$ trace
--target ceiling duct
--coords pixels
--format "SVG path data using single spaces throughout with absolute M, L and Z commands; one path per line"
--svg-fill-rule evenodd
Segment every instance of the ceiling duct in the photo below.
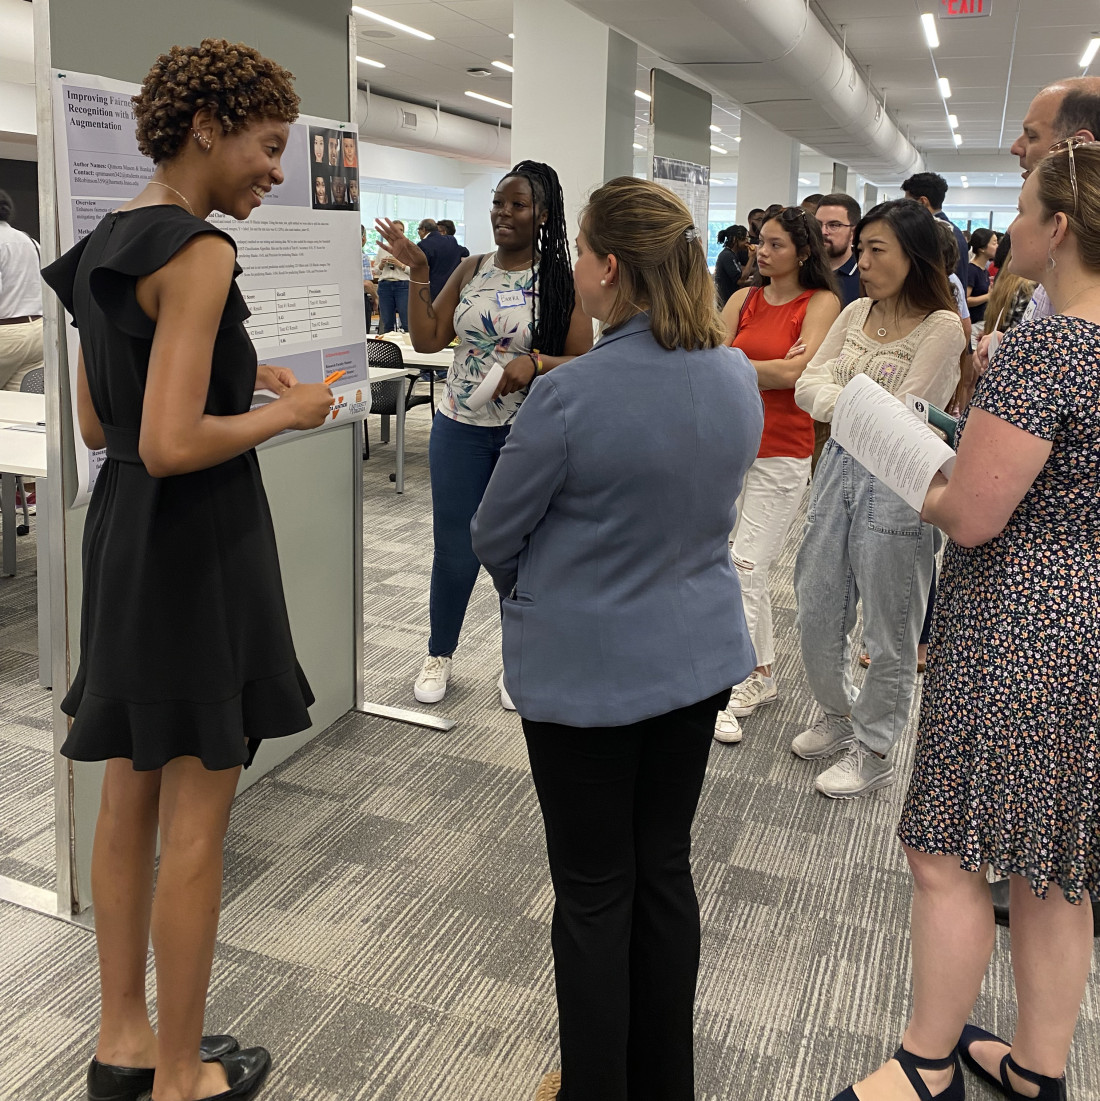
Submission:
M 923 169 L 923 157 L 897 127 L 846 54 L 812 12 L 806 0 L 692 0 L 697 8 L 745 46 L 755 60 L 732 65 L 710 64 L 693 67 L 696 75 L 721 89 L 763 119 L 803 143 L 871 178 L 901 178 Z M 678 61 L 684 69 L 693 70 L 689 61 Z M 777 80 L 787 87 L 776 88 Z
M 358 132 L 361 138 L 367 141 L 497 166 L 510 164 L 511 128 L 490 124 L 360 90 L 357 95 Z

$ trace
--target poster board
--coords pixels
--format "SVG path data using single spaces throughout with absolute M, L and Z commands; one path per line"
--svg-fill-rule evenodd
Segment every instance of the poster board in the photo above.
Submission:
M 655 155 L 652 159 L 651 179 L 677 194 L 692 213 L 693 222 L 700 236 L 705 240 L 708 234 L 710 185 L 710 166 L 668 157 Z
M 371 404 L 365 340 L 360 233 L 358 139 L 356 128 L 346 123 L 303 115 L 292 126 L 282 160 L 283 180 L 243 222 L 215 212 L 208 220 L 235 239 L 242 273 L 237 282 L 252 315 L 245 323 L 261 362 L 289 367 L 302 382 L 320 382 L 338 370 L 345 373 L 333 386 L 335 406 L 321 431 L 365 416 Z M 94 229 L 101 219 L 136 195 L 152 176 L 154 164 L 138 150 L 131 99 L 140 86 L 102 76 L 51 69 L 60 252 L 66 251 Z M 75 434 L 77 481 L 69 506 L 86 502 L 105 458 L 103 451 L 90 451 Z M 68 360 L 74 424 L 78 341 L 68 341 Z

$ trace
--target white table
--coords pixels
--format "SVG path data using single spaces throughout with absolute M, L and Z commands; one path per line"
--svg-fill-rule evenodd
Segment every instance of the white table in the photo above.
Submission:
M 0 559 L 0 576 L 14 576 L 16 571 L 16 537 L 17 513 L 15 505 L 16 475 L 36 479 L 37 604 L 38 608 L 39 684 L 49 688 L 52 678 L 51 663 L 50 600 L 49 581 L 46 440 L 45 432 L 20 430 L 20 425 L 44 430 L 45 400 L 44 395 L 0 391 L 0 514 L 3 526 L 3 547 Z
M 40 394 L 4 391 L 0 391 L 0 422 L 27 424 L 44 424 L 45 416 L 45 396 Z
M 46 439 L 44 431 L 26 431 L 20 426 L 45 427 L 45 397 L 38 394 L 0 391 L 0 469 L 2 480 L 0 491 L 0 513 L 3 523 L 3 544 L 0 576 L 14 576 L 16 569 L 16 532 L 15 475 L 38 478 L 46 478 Z

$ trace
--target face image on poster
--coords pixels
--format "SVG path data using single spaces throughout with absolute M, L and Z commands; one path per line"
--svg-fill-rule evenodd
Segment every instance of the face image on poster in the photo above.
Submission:
M 245 221 L 214 212 L 208 220 L 233 238 L 242 272 L 237 281 L 252 315 L 244 322 L 262 363 L 288 366 L 302 382 L 320 382 L 337 368 L 345 373 L 333 387 L 336 403 L 326 428 L 366 414 L 370 402 L 362 293 L 357 136 L 330 120 L 303 117 L 291 126 L 281 163 L 283 177 Z M 140 87 L 101 76 L 56 71 L 52 73 L 60 250 L 65 252 L 93 230 L 106 215 L 128 204 L 148 182 L 155 166 L 138 151 L 131 99 Z M 103 461 L 103 452 L 88 452 L 76 433 L 78 488 L 71 504 L 86 502 Z M 78 339 L 67 340 L 74 422 Z M 324 201 L 320 203 L 318 178 L 324 183 Z
M 311 193 L 312 208 L 316 210 L 359 210 L 359 177 L 358 137 L 355 133 L 331 127 L 309 126 Z

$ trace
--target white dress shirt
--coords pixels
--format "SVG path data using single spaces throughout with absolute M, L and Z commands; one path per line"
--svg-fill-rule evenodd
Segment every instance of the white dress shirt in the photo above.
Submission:
M 34 241 L 26 234 L 12 227 L 9 223 L 0 221 L 0 319 L 42 314 L 42 300 L 39 251 Z

